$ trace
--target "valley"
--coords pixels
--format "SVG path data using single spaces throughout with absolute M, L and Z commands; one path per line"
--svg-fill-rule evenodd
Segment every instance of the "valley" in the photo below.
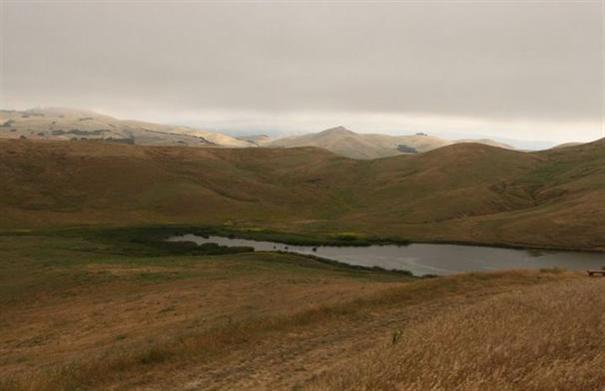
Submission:
M 530 154 L 478 144 L 455 144 L 424 153 L 371 160 L 349 159 L 318 148 L 199 148 L 176 146 L 146 146 L 92 141 L 0 140 L 0 322 L 0 390 L 31 390 L 114 389 L 118 390 L 247 389 L 361 390 L 368 389 L 518 389 L 514 384 L 521 382 L 525 391 L 549 388 L 596 389 L 603 381 L 602 329 L 604 286 L 601 278 L 588 278 L 581 267 L 562 268 L 549 265 L 534 268 L 419 277 L 408 272 L 348 265 L 321 258 L 324 250 L 303 254 L 251 248 L 246 241 L 236 247 L 165 241 L 178 234 L 214 235 L 310 246 L 358 246 L 419 243 L 460 243 L 534 249 L 593 250 L 591 268 L 599 269 L 604 244 L 605 141 Z M 459 267 L 472 259 L 457 259 L 452 253 L 441 260 Z M 361 264 L 373 267 L 376 254 L 368 253 Z M 572 262 L 572 253 L 561 252 L 564 262 Z
M 239 149 L 162 147 L 86 142 L 75 143 L 20 140 L 0 140 L 0 180 L 4 185 L 0 190 L 2 219 L 0 226 L 3 230 L 70 226 L 170 224 L 224 225 L 239 230 L 267 230 L 325 236 L 347 233 L 363 238 L 391 238 L 403 240 L 586 250 L 603 250 L 605 233 L 603 203 L 605 199 L 604 140 L 579 146 L 534 153 L 519 152 L 476 144 L 456 144 L 423 154 L 365 161 L 344 158 L 317 148 L 270 149 L 260 148 Z
M 314 0 L 174 1 L 0 0 L 0 391 L 605 391 L 605 0 L 523 1 Z

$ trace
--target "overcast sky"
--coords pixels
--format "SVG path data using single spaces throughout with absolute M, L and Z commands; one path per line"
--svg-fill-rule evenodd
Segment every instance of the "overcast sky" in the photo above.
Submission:
M 278 131 L 289 132 L 317 131 L 339 124 L 360 132 L 406 133 L 425 130 L 436 134 L 481 134 L 492 137 L 555 141 L 588 140 L 602 137 L 604 69 L 603 1 L 404 1 L 384 3 L 368 2 L 176 2 L 34 2 L 1 0 L 1 66 L 0 107 L 20 109 L 36 106 L 64 106 L 96 110 L 119 117 L 185 124 L 234 132 Z

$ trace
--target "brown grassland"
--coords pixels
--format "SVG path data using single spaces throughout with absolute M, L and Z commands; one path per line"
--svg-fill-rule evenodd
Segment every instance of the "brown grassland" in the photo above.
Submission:
M 275 389 L 303 388 L 318 389 L 481 389 L 487 388 L 531 389 L 596 389 L 603 381 L 603 342 L 605 281 L 558 270 L 473 273 L 449 277 L 418 279 L 401 274 L 348 268 L 290 254 L 248 252 L 210 256 L 168 255 L 141 255 L 125 252 L 107 241 L 61 234 L 0 235 L 1 282 L 0 301 L 0 389 L 26 390 L 119 389 Z
M 163 389 L 458 390 L 601 390 L 605 381 L 605 279 L 554 269 L 463 274 L 436 278 L 419 278 L 400 273 L 350 267 L 300 255 L 175 244 L 161 241 L 176 226 L 209 227 L 248 235 L 303 240 L 344 240 L 356 243 L 378 239 L 464 242 L 554 248 L 605 250 L 605 142 L 536 153 L 524 153 L 477 145 L 455 145 L 421 155 L 355 162 L 311 147 L 288 150 L 148 147 L 81 142 L 0 141 L 0 390 Z
M 605 141 L 538 153 L 524 153 L 475 144 L 458 144 L 415 156 L 404 156 L 366 161 L 347 159 L 316 148 L 277 149 L 215 149 L 168 147 L 150 147 L 82 142 L 37 142 L 0 139 L 0 197 L 1 229 L 87 225 L 118 225 L 179 223 L 234 226 L 241 229 L 266 228 L 277 231 L 328 235 L 340 232 L 351 232 L 363 237 L 377 236 L 419 241 L 442 241 L 574 249 L 605 250 L 605 239 Z
M 398 329 L 393 346 L 372 349 L 338 372 L 328 372 L 314 381 L 309 389 L 314 390 L 339 389 L 362 390 L 380 390 L 403 389 L 408 390 L 445 389 L 482 390 L 489 389 L 508 390 L 601 390 L 605 384 L 605 357 L 604 344 L 605 316 L 602 310 L 605 306 L 605 281 L 583 279 L 542 285 L 524 289 L 516 289 L 472 303 L 460 303 L 429 320 Z

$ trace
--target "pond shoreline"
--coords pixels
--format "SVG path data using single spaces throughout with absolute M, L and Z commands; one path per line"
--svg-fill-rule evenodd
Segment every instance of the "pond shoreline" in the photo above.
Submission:
M 429 275 L 445 275 L 470 272 L 483 272 L 497 270 L 559 268 L 570 270 L 584 270 L 588 268 L 602 268 L 605 264 L 605 258 L 600 253 L 590 252 L 578 252 L 521 248 L 509 248 L 455 244 L 437 243 L 389 244 L 382 241 L 378 244 L 349 246 L 340 242 L 336 246 L 331 244 L 309 245 L 307 241 L 303 244 L 292 244 L 258 238 L 244 238 L 233 235 L 225 236 L 214 234 L 189 233 L 172 236 L 164 239 L 171 242 L 191 242 L 205 246 L 212 245 L 228 247 L 250 247 L 257 251 L 277 251 L 316 256 L 322 258 L 351 265 L 388 270 L 406 270 L 418 276 Z
M 564 247 L 549 245 L 534 245 L 530 243 L 486 242 L 467 241 L 440 239 L 424 240 L 417 240 L 389 237 L 376 237 L 359 235 L 352 239 L 338 239 L 338 234 L 311 234 L 265 230 L 244 230 L 227 228 L 220 226 L 197 226 L 198 230 L 205 231 L 207 235 L 212 235 L 259 241 L 273 241 L 290 245 L 321 246 L 337 246 L 365 247 L 375 245 L 399 245 L 403 246 L 414 244 L 438 244 L 498 248 L 506 249 L 567 252 L 605 253 L 605 248 L 585 247 Z M 177 227 L 179 230 L 184 227 Z M 186 233 L 195 233 L 189 231 Z
M 565 247 L 554 245 L 524 243 L 472 241 L 462 240 L 436 239 L 427 240 L 419 239 L 406 239 L 394 237 L 377 237 L 358 235 L 352 238 L 339 238 L 338 234 L 318 233 L 314 234 L 276 231 L 265 229 L 236 229 L 215 225 L 152 224 L 150 225 L 118 226 L 110 225 L 89 225 L 73 226 L 50 229 L 22 229 L 0 230 L 0 235 L 32 235 L 41 234 L 46 235 L 61 234 L 91 233 L 132 232 L 133 234 L 171 236 L 190 233 L 202 236 L 214 235 L 258 241 L 273 241 L 289 245 L 366 247 L 374 245 L 389 245 L 438 244 L 497 248 L 506 249 L 566 252 L 577 252 L 605 254 L 605 244 L 601 247 Z

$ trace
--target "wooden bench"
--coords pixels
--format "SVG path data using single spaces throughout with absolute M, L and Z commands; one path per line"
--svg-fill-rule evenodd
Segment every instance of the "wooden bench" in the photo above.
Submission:
M 587 270 L 588 276 L 592 277 L 593 276 L 605 276 L 605 270 Z

